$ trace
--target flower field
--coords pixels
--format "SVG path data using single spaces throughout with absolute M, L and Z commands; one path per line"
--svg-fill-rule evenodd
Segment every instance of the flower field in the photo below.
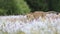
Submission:
M 0 34 L 60 34 L 60 14 L 56 15 L 58 14 L 49 13 L 41 12 L 40 13 L 36 12 L 36 13 L 25 15 L 19 15 L 15 16 L 17 15 L 13 16 L 15 15 L 9 16 L 0 16 Z M 35 14 L 36 14 L 36 15 L 35 16 Z

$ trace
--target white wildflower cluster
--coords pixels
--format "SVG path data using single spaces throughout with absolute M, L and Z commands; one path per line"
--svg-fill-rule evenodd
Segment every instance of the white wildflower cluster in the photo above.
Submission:
M 41 16 L 37 19 L 32 20 L 34 21 L 30 21 L 28 20 L 26 14 L 25 16 L 21 15 L 22 16 L 18 15 L 20 16 L 0 16 L 0 34 L 60 34 L 60 15 L 52 14 L 46 14 L 46 16 L 42 18 Z

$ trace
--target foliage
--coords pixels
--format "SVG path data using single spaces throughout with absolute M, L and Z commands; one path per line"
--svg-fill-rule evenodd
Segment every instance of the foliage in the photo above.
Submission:
M 28 6 L 24 0 L 14 0 L 15 6 L 16 7 L 15 14 L 26 14 L 30 12 L 30 10 Z
M 52 6 L 53 10 L 60 12 L 60 0 L 52 0 Z
M 29 11 L 50 11 L 48 10 L 56 11 L 60 12 L 60 0 L 0 0 L 0 15 L 13 15 L 26 14 L 31 12 Z
M 21 14 L 25 14 L 30 12 L 30 10 L 28 6 L 24 0 L 0 0 L 0 10 L 1 8 L 0 12 L 2 12 L 3 16 L 4 14 L 4 13 L 8 15 L 14 15 Z M 8 11 L 5 11 L 6 10 Z M 2 14 L 0 14 L 0 15 L 1 15 Z
M 30 6 L 33 12 L 34 11 L 40 11 L 38 10 L 43 11 L 48 11 L 48 5 L 46 1 L 47 0 L 26 0 L 27 2 Z
M 40 11 L 38 10 L 42 11 L 40 10 L 47 11 L 56 11 L 60 12 L 60 0 L 26 0 L 24 0 L 28 2 L 27 3 L 31 6 L 29 7 L 33 10 L 31 11 L 38 11 L 36 10 Z
M 0 15 L 8 15 L 6 14 L 7 10 L 3 9 L 0 9 Z

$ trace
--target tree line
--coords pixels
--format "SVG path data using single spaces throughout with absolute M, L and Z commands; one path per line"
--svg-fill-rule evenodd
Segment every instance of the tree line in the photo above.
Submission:
M 36 11 L 53 11 L 60 12 L 60 0 L 0 0 L 0 15 L 14 15 L 25 14 Z

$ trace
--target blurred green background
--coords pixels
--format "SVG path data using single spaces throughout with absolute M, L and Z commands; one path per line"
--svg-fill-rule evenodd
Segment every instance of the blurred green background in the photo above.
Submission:
M 47 11 L 45 12 L 49 11 L 53 11 L 60 12 L 60 0 L 0 0 L 0 15 L 17 15 L 24 14 L 22 15 L 27 14 L 31 12 L 38 11 Z

